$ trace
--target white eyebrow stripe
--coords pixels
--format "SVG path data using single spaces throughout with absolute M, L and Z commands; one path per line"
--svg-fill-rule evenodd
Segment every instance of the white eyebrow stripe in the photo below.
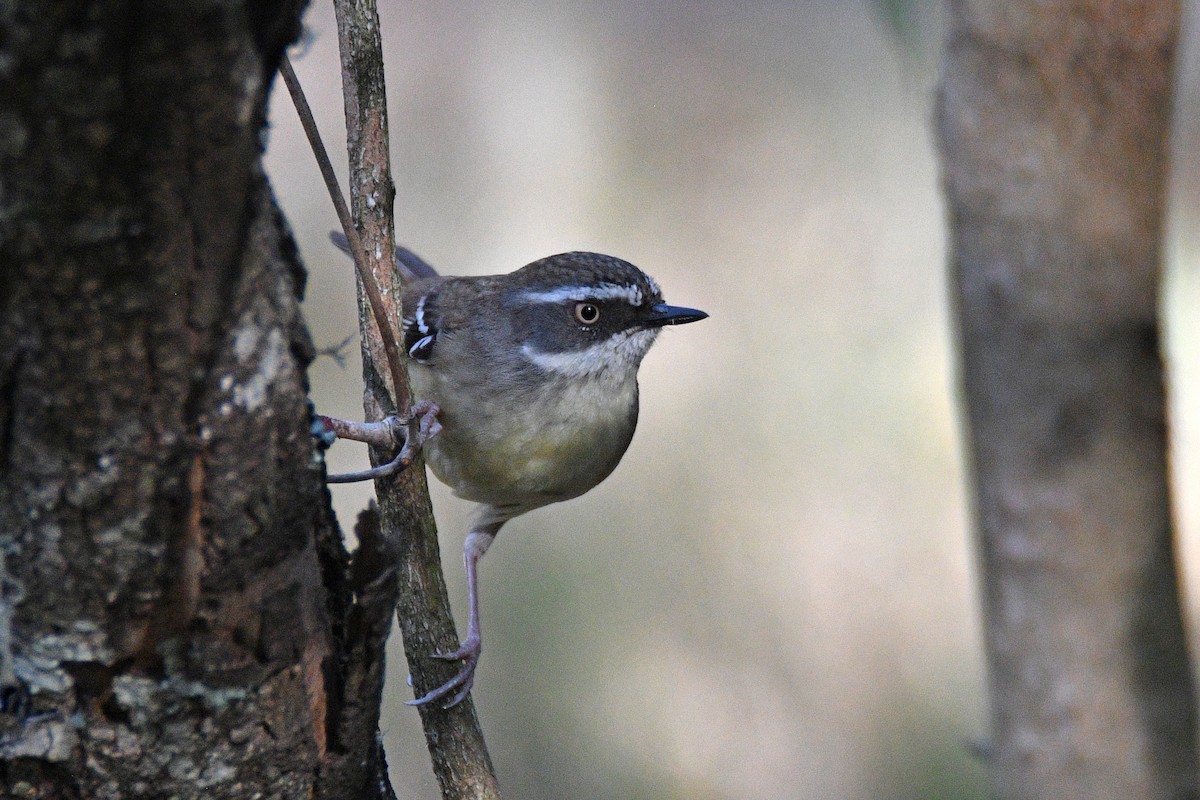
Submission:
M 523 297 L 530 302 L 553 304 L 571 300 L 581 301 L 586 300 L 599 300 L 622 299 L 637 307 L 643 303 L 643 292 L 635 286 L 605 283 L 595 285 L 583 285 L 567 286 L 545 291 L 529 291 L 524 293 Z

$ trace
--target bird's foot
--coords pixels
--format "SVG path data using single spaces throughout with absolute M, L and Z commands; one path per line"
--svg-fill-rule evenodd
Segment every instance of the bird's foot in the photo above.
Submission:
M 440 700 L 454 693 L 453 698 L 443 705 L 446 710 L 460 703 L 467 695 L 473 686 L 475 674 L 481 652 L 481 639 L 469 637 L 452 653 L 434 654 L 434 658 L 447 661 L 463 661 L 462 666 L 457 674 L 448 681 L 419 698 L 407 702 L 408 705 L 418 706 Z
M 404 420 L 392 414 L 376 423 L 361 423 L 324 416 L 318 416 L 313 429 L 320 425 L 323 430 L 332 431 L 336 437 L 359 441 L 384 449 L 396 448 L 396 454 L 392 460 L 379 466 L 357 472 L 326 476 L 328 483 L 346 483 L 374 479 L 399 473 L 410 466 L 426 442 L 443 429 L 437 418 L 440 408 L 430 401 L 421 401 L 413 405 L 408 416 Z

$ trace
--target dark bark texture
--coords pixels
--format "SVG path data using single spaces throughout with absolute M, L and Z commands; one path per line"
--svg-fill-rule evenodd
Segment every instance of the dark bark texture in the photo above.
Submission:
M 938 119 L 952 234 L 952 266 L 962 343 L 962 365 L 981 557 L 993 725 L 989 756 L 997 798 L 1195 798 L 1197 794 L 1194 688 L 1181 617 L 1168 493 L 1164 391 L 1157 318 L 1168 136 L 1179 4 L 1094 0 L 994 3 L 953 1 Z
M 363 566 L 351 577 L 309 434 L 304 369 L 313 352 L 298 311 L 304 276 L 260 166 L 265 100 L 283 47 L 297 35 L 302 1 L 182 0 L 166 3 L 18 1 L 0 6 L 0 577 L 0 676 L 10 712 L 0 716 L 0 778 L 7 797 L 380 797 L 390 792 L 375 734 L 378 708 L 358 708 L 359 680 L 382 680 L 376 647 L 387 636 L 359 619 L 377 588 L 390 580 L 387 565 Z M 369 735 L 349 749 L 344 732 L 365 727 Z

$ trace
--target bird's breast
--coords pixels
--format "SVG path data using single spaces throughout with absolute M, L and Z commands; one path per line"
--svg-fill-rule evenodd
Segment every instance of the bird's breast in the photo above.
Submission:
M 433 473 L 462 497 L 478 502 L 524 510 L 584 494 L 610 474 L 626 450 L 636 427 L 638 396 L 635 374 L 623 381 L 577 381 L 555 380 L 539 386 L 536 391 L 492 386 L 453 386 L 433 369 L 416 367 L 412 371 L 414 396 L 439 403 L 443 432 L 426 444 L 425 458 Z

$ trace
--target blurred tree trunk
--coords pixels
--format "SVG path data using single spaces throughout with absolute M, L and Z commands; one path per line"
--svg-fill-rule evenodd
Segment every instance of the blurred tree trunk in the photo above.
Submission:
M 0 587 L 0 676 L 11 713 L 0 715 L 0 783 L 5 797 L 387 797 L 390 793 L 376 732 L 382 664 L 374 648 L 387 633 L 395 595 L 379 604 L 383 621 L 362 619 L 374 590 L 395 588 L 386 556 L 350 573 L 309 436 L 304 369 L 313 352 L 297 308 L 304 277 L 260 166 L 265 100 L 283 48 L 298 32 L 302 1 L 46 2 L 24 1 L 0 5 Z
M 1157 316 L 1168 133 L 1179 10 L 1178 2 L 1139 3 L 1092 0 L 988 3 L 952 0 L 939 118 L 950 219 L 965 390 L 980 542 L 992 711 L 990 761 L 996 798 L 1195 798 L 1197 793 L 1193 683 L 1182 625 L 1168 494 L 1164 394 Z

